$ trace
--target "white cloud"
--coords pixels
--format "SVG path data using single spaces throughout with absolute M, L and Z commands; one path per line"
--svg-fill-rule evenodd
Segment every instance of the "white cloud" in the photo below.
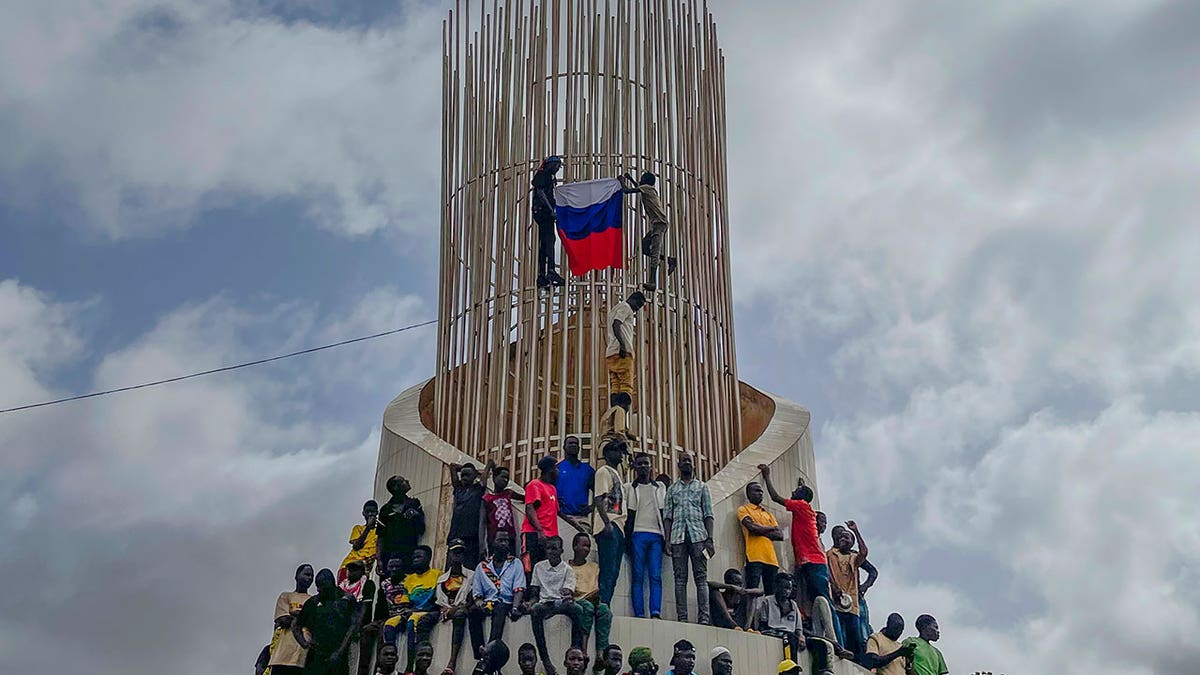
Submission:
M 9 142 L 0 160 L 0 188 L 6 177 L 13 187 L 0 192 L 0 201 L 23 206 L 47 194 L 74 194 L 72 222 L 116 239 L 185 227 L 202 211 L 235 198 L 299 200 L 322 226 L 353 236 L 388 228 L 417 229 L 436 217 L 436 209 L 425 196 L 436 193 L 437 144 L 429 134 L 412 131 L 436 126 L 440 70 L 440 21 L 434 8 L 408 7 L 409 21 L 369 30 L 329 28 L 237 14 L 238 3 L 189 0 L 108 2 L 88 6 L 58 1 L 8 4 L 0 13 L 0 126 Z M 50 175 L 41 192 L 30 186 L 31 176 Z

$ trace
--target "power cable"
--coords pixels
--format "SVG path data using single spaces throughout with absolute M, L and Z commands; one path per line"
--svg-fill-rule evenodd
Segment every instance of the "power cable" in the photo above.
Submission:
M 334 343 L 275 356 L 183 375 L 161 380 L 79 395 L 48 401 L 9 408 L 0 410 L 0 414 L 8 413 L 75 401 L 172 383 L 208 375 L 236 370 L 321 351 L 350 344 L 379 338 L 437 323 L 437 318 L 427 321 L 371 335 L 354 338 Z

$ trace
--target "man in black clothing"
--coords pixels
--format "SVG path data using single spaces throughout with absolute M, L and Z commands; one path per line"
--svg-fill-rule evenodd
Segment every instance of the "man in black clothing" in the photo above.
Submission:
M 562 159 L 557 156 L 550 156 L 545 159 L 536 171 L 532 180 L 533 189 L 532 198 L 532 215 L 538 227 L 538 271 L 537 284 L 539 288 L 564 285 L 565 281 L 555 270 L 555 244 L 557 224 L 556 205 L 554 194 L 555 176 L 562 166 Z
M 317 595 L 306 602 L 292 627 L 293 634 L 298 644 L 309 651 L 303 675 L 345 675 L 348 670 L 347 647 L 361 617 L 361 608 L 355 600 L 337 587 L 333 572 L 328 569 L 321 569 L 316 576 Z M 310 634 L 311 638 L 305 638 L 304 629 Z
M 380 570 L 387 571 L 390 558 L 397 557 L 403 561 L 403 570 L 407 570 L 413 552 L 426 529 L 425 516 L 419 500 L 408 496 L 412 486 L 407 479 L 401 476 L 394 476 L 388 479 L 386 487 L 391 497 L 380 509 L 378 517 L 378 553 Z
M 453 504 L 451 521 L 447 538 L 447 546 L 451 540 L 460 539 L 463 545 L 463 566 L 473 570 L 482 558 L 482 552 L 486 545 L 486 513 L 484 506 L 485 487 L 479 480 L 479 473 L 475 466 L 469 463 L 464 465 L 453 464 L 449 465 L 453 490 Z
M 501 670 L 508 662 L 510 655 L 507 645 L 502 640 L 494 640 L 484 645 L 481 657 L 473 671 L 473 675 L 501 675 Z

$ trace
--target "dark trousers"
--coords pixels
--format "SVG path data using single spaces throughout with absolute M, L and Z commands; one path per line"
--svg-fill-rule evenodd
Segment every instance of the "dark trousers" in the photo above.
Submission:
M 692 568 L 692 575 L 696 588 L 698 611 L 698 623 L 707 625 L 711 623 L 707 578 L 707 558 L 703 555 L 704 546 L 700 543 L 692 542 L 689 537 L 682 543 L 671 544 L 672 559 L 678 622 L 688 622 L 687 588 L 689 560 Z
M 482 609 L 472 606 L 468 615 L 468 623 L 472 648 L 475 658 L 479 658 L 482 648 L 485 643 L 483 637 L 483 624 L 486 617 L 491 616 L 491 624 L 488 642 L 502 639 L 505 624 L 512 607 L 510 603 L 493 602 L 488 604 L 490 608 L 486 607 Z
M 522 534 L 525 550 L 528 555 L 530 560 L 529 564 L 530 568 L 538 562 L 545 559 L 544 552 L 536 532 L 528 532 Z
M 620 528 L 610 523 L 607 529 L 597 535 L 599 573 L 598 577 L 599 593 L 601 602 L 607 605 L 611 604 L 612 599 L 619 576 L 624 548 L 624 534 Z
M 822 563 L 804 563 L 796 567 L 796 575 L 803 584 L 809 603 L 816 597 L 825 597 L 833 607 L 833 602 L 829 585 L 829 570 L 827 565 Z
M 840 638 L 845 649 L 853 653 L 856 661 L 860 659 L 865 651 L 865 646 L 862 641 L 859 626 L 859 616 L 848 612 L 835 612 L 835 621 L 841 628 Z
M 826 640 L 814 637 L 805 637 L 805 643 L 812 657 L 812 665 L 816 675 L 832 675 L 833 651 L 833 645 Z
M 758 562 L 748 562 L 746 565 L 744 579 L 746 589 L 754 589 L 758 588 L 761 581 L 765 597 L 773 594 L 775 576 L 778 570 L 777 566 L 766 563 Z
M 575 606 L 560 600 L 539 602 L 534 605 L 531 611 L 531 622 L 536 646 L 544 667 L 548 671 L 554 671 L 554 665 L 548 653 L 545 635 L 545 621 L 552 616 L 558 615 L 567 616 L 571 624 L 572 638 L 572 646 L 582 646 L 582 635 Z
M 556 216 L 545 212 L 535 212 L 533 216 L 538 228 L 538 272 L 539 276 L 555 271 L 555 254 Z
M 410 673 L 414 669 L 416 652 L 416 645 L 423 641 L 429 641 L 433 629 L 439 621 L 440 611 L 424 612 L 420 617 L 414 620 L 410 619 L 406 627 L 407 639 L 407 669 Z

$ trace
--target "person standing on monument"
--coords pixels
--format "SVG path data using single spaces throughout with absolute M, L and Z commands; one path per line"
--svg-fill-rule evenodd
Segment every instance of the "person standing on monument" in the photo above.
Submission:
M 321 569 L 314 578 L 318 594 L 305 602 L 291 629 L 296 642 L 308 652 L 303 674 L 308 675 L 342 675 L 348 672 L 348 646 L 361 614 L 361 606 L 353 598 L 337 588 L 334 573 L 328 569 Z
M 653 293 L 657 288 L 658 272 L 661 262 L 667 262 L 667 275 L 673 274 L 677 266 L 677 258 L 665 256 L 663 252 L 665 235 L 669 227 L 666 214 L 655 186 L 657 176 L 650 172 L 644 172 L 636 185 L 628 172 L 619 176 L 623 192 L 627 194 L 638 194 L 642 211 L 648 223 L 647 233 L 642 240 L 642 254 L 647 257 L 647 281 L 642 285 L 645 290 Z
M 510 541 L 517 541 L 516 519 L 512 499 L 514 492 L 509 488 L 511 475 L 508 466 L 496 466 L 494 461 L 489 461 L 488 470 L 492 477 L 493 490 L 485 494 L 483 498 L 486 507 L 487 549 L 489 556 L 491 547 L 499 532 L 506 532 L 510 537 Z
M 475 466 L 470 463 L 462 465 L 451 463 L 449 468 L 453 493 L 452 515 L 446 542 L 460 539 L 464 546 L 463 563 L 468 569 L 474 569 L 482 558 L 482 552 L 486 545 L 486 511 L 484 505 L 484 497 L 486 489 L 479 479 L 479 473 Z
M 640 292 L 634 292 L 624 301 L 618 303 L 610 309 L 606 318 L 607 334 L 606 362 L 610 397 L 620 393 L 625 393 L 632 397 L 634 390 L 634 331 L 636 324 L 636 314 L 645 304 L 645 296 Z
M 793 491 L 791 499 L 784 499 L 775 489 L 771 481 L 770 467 L 762 463 L 759 467 L 762 474 L 767 491 L 773 501 L 788 510 L 792 514 L 791 529 L 791 543 L 793 550 L 797 585 L 806 592 L 806 604 L 819 596 L 832 603 L 829 587 L 829 570 L 825 554 L 820 545 L 817 523 L 818 517 L 811 504 L 814 495 L 812 489 L 802 483 Z
M 306 649 L 299 644 L 291 630 L 293 623 L 307 601 L 312 597 L 308 592 L 314 580 L 314 573 L 312 565 L 305 563 L 297 568 L 294 576 L 295 590 L 282 592 L 277 599 L 274 620 L 275 631 L 271 645 L 268 665 L 272 673 L 279 675 L 300 675 L 307 657 Z
M 594 482 L 595 469 L 592 465 L 580 459 L 580 441 L 576 435 L 567 435 L 562 444 L 564 459 L 558 463 L 558 471 L 555 486 L 557 492 L 559 514 L 579 529 L 578 519 L 586 516 L 590 513 L 589 493 Z
M 532 215 L 538 229 L 538 266 L 537 287 L 564 286 L 565 280 L 556 272 L 555 249 L 557 222 L 554 186 L 557 181 L 556 174 L 562 167 L 562 159 L 557 156 L 548 156 L 541 164 L 536 171 L 532 180 Z
M 402 476 L 393 476 L 386 482 L 386 489 L 392 497 L 379 509 L 377 532 L 379 567 L 387 573 L 389 560 L 394 557 L 402 560 L 402 567 L 406 570 L 411 560 L 411 556 L 426 528 L 425 517 L 420 500 L 409 496 L 412 484 Z
M 713 541 L 713 514 L 711 496 L 705 483 L 694 476 L 694 459 L 687 453 L 682 453 L 677 460 L 679 479 L 668 488 L 663 512 L 664 528 L 669 534 L 669 553 L 672 558 L 678 622 L 688 622 L 687 591 L 688 565 L 690 560 L 696 591 L 698 610 L 698 623 L 706 625 L 711 624 L 707 579 L 707 562 L 715 553 Z
M 646 617 L 645 585 L 648 577 L 649 595 L 649 612 L 651 618 L 660 618 L 662 603 L 662 558 L 666 545 L 664 534 L 663 510 L 665 506 L 666 486 L 652 478 L 652 464 L 650 456 L 644 452 L 638 452 L 633 459 L 634 479 L 627 487 L 627 513 L 625 538 L 631 561 L 632 586 L 631 590 L 632 608 L 635 617 Z
M 600 601 L 605 604 L 611 604 L 619 575 L 625 544 L 624 530 L 626 513 L 625 508 L 625 491 L 619 470 L 628 451 L 624 440 L 616 439 L 606 444 L 603 449 L 605 464 L 598 469 L 594 482 L 594 498 L 596 514 L 593 531 L 598 547 Z
M 897 613 L 893 613 L 888 616 L 885 627 L 869 637 L 862 662 L 863 666 L 874 670 L 877 675 L 906 675 L 906 658 L 911 655 L 915 648 L 913 645 L 903 646 L 899 641 L 905 626 L 903 617 Z
M 865 542 L 854 520 L 849 520 L 844 527 L 840 525 L 833 528 L 832 533 L 834 544 L 826 553 L 831 577 L 831 588 L 833 592 L 835 617 L 841 627 L 840 639 L 843 646 L 854 654 L 856 660 L 861 657 L 865 647 L 859 629 L 859 568 L 869 553 Z M 852 548 L 857 538 L 858 550 Z
M 773 542 L 783 540 L 783 534 L 774 515 L 762 506 L 763 498 L 763 487 L 756 482 L 751 482 L 746 485 L 745 492 L 748 502 L 739 507 L 737 515 L 743 534 L 746 559 L 745 578 L 745 586 L 749 589 L 758 588 L 761 580 L 763 591 L 768 595 L 772 594 L 774 579 L 779 567 L 777 556 Z
M 525 487 L 525 518 L 522 524 L 522 535 L 526 554 L 528 555 L 528 570 L 532 570 L 533 565 L 544 559 L 543 544 L 550 537 L 558 536 L 558 525 L 559 505 L 556 485 L 559 471 L 557 464 L 552 456 L 544 456 L 538 461 L 539 477 L 531 480 Z

